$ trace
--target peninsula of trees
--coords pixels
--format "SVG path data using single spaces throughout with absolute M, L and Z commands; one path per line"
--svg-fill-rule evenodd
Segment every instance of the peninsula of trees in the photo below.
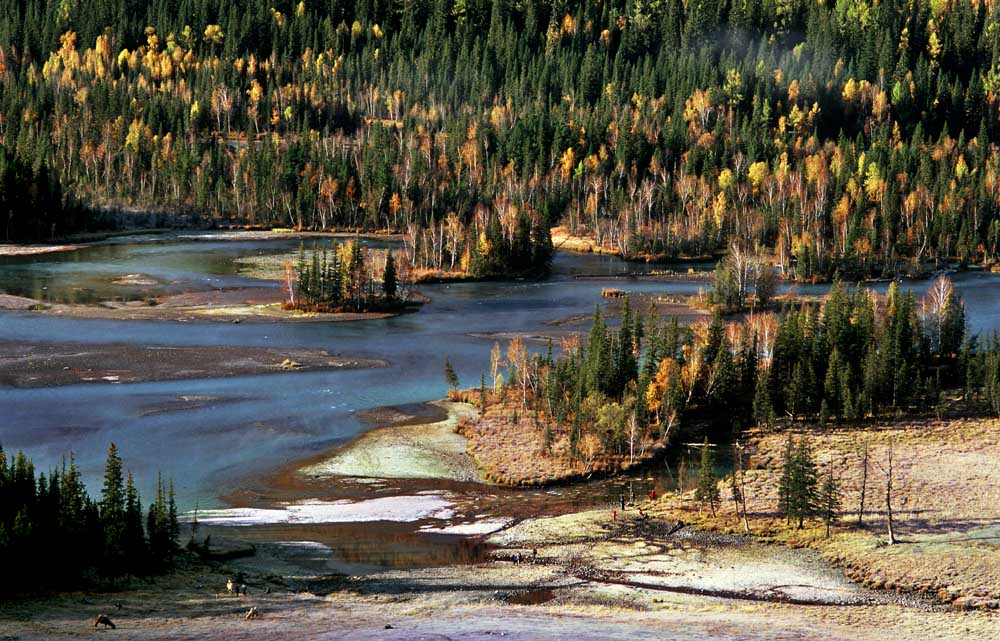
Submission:
M 835 282 L 829 294 L 819 303 L 807 303 L 726 323 L 718 313 L 689 327 L 632 314 L 627 299 L 619 328 L 610 331 L 598 309 L 586 340 L 566 338 L 558 355 L 529 352 L 519 338 L 512 341 L 505 356 L 497 344 L 491 357 L 490 386 L 485 375 L 480 389 L 463 393 L 484 410 L 482 418 L 463 427 L 473 453 L 492 479 L 510 483 L 538 483 L 600 471 L 616 471 L 645 461 L 682 429 L 722 441 L 752 425 L 767 427 L 804 420 L 848 425 L 937 407 L 945 390 L 957 390 L 991 414 L 1000 413 L 1000 346 L 997 339 L 966 335 L 964 306 L 947 278 L 941 277 L 920 301 L 893 283 L 885 295 Z
M 1 0 L 0 7 L 0 206 L 7 239 L 47 238 L 93 224 L 93 211 L 151 209 L 192 214 L 210 220 L 306 228 L 391 229 L 406 235 L 404 258 L 420 269 L 458 270 L 480 261 L 485 271 L 507 274 L 547 262 L 549 226 L 558 223 L 626 256 L 664 258 L 717 253 L 736 242 L 746 250 L 765 253 L 790 276 L 807 279 L 896 272 L 943 260 L 994 264 L 1000 240 L 1000 110 L 1000 7 L 987 1 L 621 0 L 585 4 L 550 0 L 277 1 L 185 0 L 177 2 Z

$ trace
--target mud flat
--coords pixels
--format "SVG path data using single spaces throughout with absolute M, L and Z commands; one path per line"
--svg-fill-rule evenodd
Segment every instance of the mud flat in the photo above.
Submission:
M 22 311 L 57 316 L 92 319 L 230 323 L 325 322 L 338 322 L 385 318 L 397 315 L 393 313 L 371 312 L 316 313 L 284 310 L 281 305 L 287 297 L 278 287 L 242 287 L 208 291 L 183 293 L 127 302 L 107 301 L 94 305 L 53 303 L 16 296 L 0 294 L 0 310 Z
M 423 424 L 407 425 L 405 416 L 377 416 L 380 423 L 390 419 L 394 424 L 367 432 L 328 458 L 302 469 L 301 473 L 314 477 L 345 476 L 372 478 L 428 478 L 480 482 L 484 479 L 467 451 L 467 440 L 455 431 L 460 421 L 476 416 L 477 412 L 471 405 L 446 401 L 438 401 L 432 404 L 441 408 L 447 414 L 443 420 Z
M 488 539 L 496 548 L 490 559 L 470 565 L 391 570 L 362 576 L 323 574 L 296 573 L 288 558 L 321 559 L 327 552 L 321 543 L 289 542 L 285 562 L 243 558 L 234 566 L 185 565 L 179 572 L 150 583 L 134 582 L 130 588 L 115 593 L 77 592 L 50 598 L 0 602 L 0 634 L 20 639 L 93 638 L 93 616 L 107 613 L 119 628 L 113 633 L 128 639 L 258 639 L 291 638 L 392 641 L 439 638 L 483 641 L 500 637 L 521 640 L 574 638 L 582 641 L 652 639 L 690 640 L 801 640 L 992 639 L 997 619 L 988 613 L 945 610 L 890 593 L 857 587 L 829 569 L 815 553 L 690 531 L 667 532 L 668 522 L 639 519 L 634 509 L 614 522 L 604 509 L 526 521 Z M 225 580 L 236 574 L 248 587 L 246 596 L 225 595 Z M 258 619 L 245 620 L 248 608 L 257 607 Z
M 0 244 L 0 256 L 21 256 L 36 255 L 76 250 L 83 246 L 75 244 L 39 245 Z
M 817 522 L 801 530 L 788 527 L 775 509 L 786 434 L 759 434 L 752 442 L 751 470 L 747 474 L 747 495 L 751 529 L 755 535 L 783 544 L 815 549 L 855 581 L 866 586 L 915 594 L 962 609 L 1000 609 L 1000 455 L 1000 420 L 956 415 L 950 417 L 897 418 L 881 426 L 802 428 L 813 447 L 819 468 L 825 473 L 831 463 L 842 487 L 842 517 L 829 539 Z M 742 531 L 731 501 L 724 501 L 717 519 L 700 514 L 690 495 L 669 501 L 671 507 L 662 513 L 665 518 L 683 518 L 701 527 L 726 532 Z M 886 545 L 887 534 L 885 500 L 888 444 L 893 443 L 893 523 L 898 545 Z M 858 526 L 863 472 L 862 455 L 866 443 L 869 455 L 865 513 Z
M 933 604 L 932 599 L 858 585 L 828 563 L 822 550 L 796 549 L 750 537 L 698 530 L 676 521 L 677 500 L 644 501 L 612 517 L 609 509 L 591 509 L 554 516 L 524 518 L 494 531 L 484 527 L 452 532 L 470 543 L 465 559 L 413 564 L 408 560 L 412 526 L 445 522 L 456 507 L 443 493 L 420 491 L 414 485 L 407 495 L 355 501 L 301 501 L 282 510 L 255 509 L 202 512 L 201 521 L 217 540 L 220 529 L 254 543 L 259 553 L 224 565 L 187 563 L 175 574 L 114 593 L 78 592 L 41 599 L 0 602 L 0 634 L 20 639 L 93 638 L 92 617 L 107 612 L 119 627 L 115 634 L 130 639 L 248 639 L 299 638 L 360 641 L 445 638 L 478 641 L 489 639 L 615 641 L 642 639 L 753 641 L 773 640 L 874 641 L 906 639 L 993 639 L 998 621 L 994 612 L 957 610 Z M 379 571 L 356 574 L 330 572 L 330 558 L 338 555 L 351 562 L 350 552 L 384 530 L 406 568 L 384 563 Z M 418 417 L 402 408 L 389 408 L 369 417 L 374 421 L 392 421 L 397 430 Z M 225 595 L 225 581 L 232 575 L 248 585 L 247 596 Z M 400 473 L 409 469 L 405 462 L 384 463 L 378 472 Z M 497 514 L 480 514 L 481 524 L 494 524 Z M 682 514 L 689 523 L 697 518 L 691 504 Z M 256 607 L 260 618 L 245 620 L 248 608 Z M 348 453 L 362 443 L 361 438 L 339 452 Z M 370 447 L 390 447 L 393 441 L 375 441 Z M 956 447 L 979 452 L 980 444 Z M 345 467 L 352 459 L 332 457 L 336 460 Z
M 302 371 L 328 371 L 386 366 L 383 361 L 339 357 L 321 349 L 208 346 L 186 347 L 158 346 L 141 346 L 133 344 L 61 344 L 0 341 L 0 386 L 27 388 L 49 387 L 85 383 L 123 383 L 255 375 Z

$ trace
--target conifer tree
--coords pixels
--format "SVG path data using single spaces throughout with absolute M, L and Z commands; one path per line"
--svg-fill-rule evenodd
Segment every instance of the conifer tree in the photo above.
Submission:
M 116 446 L 113 442 L 109 448 L 105 468 L 104 480 L 99 508 L 100 519 L 102 528 L 105 548 L 104 553 L 104 571 L 109 576 L 115 577 L 123 570 L 123 561 L 126 548 L 126 500 L 122 462 Z
M 769 426 L 773 423 L 775 418 L 773 405 L 771 399 L 770 368 L 759 371 L 757 376 L 753 401 L 753 416 L 759 425 Z
M 716 514 L 716 507 L 720 501 L 721 497 L 714 469 L 714 456 L 707 437 L 703 441 L 701 457 L 701 466 L 699 471 L 698 482 L 695 494 L 695 500 L 699 502 L 699 510 L 706 504 L 710 507 L 713 518 Z
M 448 357 L 446 355 L 444 369 L 446 383 L 451 390 L 456 390 L 459 385 L 459 379 L 457 374 Z
M 127 474 L 126 489 L 124 554 L 127 566 L 132 574 L 138 574 L 143 568 L 147 555 L 145 536 L 143 528 L 143 518 L 141 501 L 131 471 Z
M 385 298 L 391 300 L 395 299 L 397 292 L 397 278 L 395 260 L 392 250 L 389 250 L 386 256 L 385 265 L 383 273 L 382 284 L 383 294 Z
M 805 519 L 811 518 L 818 513 L 818 481 L 816 468 L 808 441 L 805 437 L 800 438 L 793 451 L 791 447 L 791 437 L 789 437 L 789 444 L 786 450 L 786 456 L 790 456 L 790 460 L 786 460 L 785 468 L 787 475 L 787 479 L 783 478 L 782 486 L 786 494 L 783 512 L 790 521 L 797 521 L 800 530 L 803 526 Z
M 834 474 L 833 464 L 831 460 L 828 467 L 828 472 L 825 476 L 824 480 L 819 492 L 818 501 L 819 514 L 826 527 L 826 537 L 829 538 L 831 526 L 837 521 L 841 504 L 841 499 L 839 483 Z

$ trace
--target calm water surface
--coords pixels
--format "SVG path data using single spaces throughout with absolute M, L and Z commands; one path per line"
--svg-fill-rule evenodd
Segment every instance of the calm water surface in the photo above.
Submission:
M 298 346 L 322 348 L 338 354 L 388 360 L 389 368 L 113 385 L 94 384 L 30 390 L 0 389 L 0 441 L 7 450 L 24 449 L 42 470 L 56 465 L 71 450 L 96 494 L 108 442 L 117 443 L 144 496 L 151 496 L 158 472 L 174 480 L 181 508 L 223 506 L 222 498 L 240 489 L 247 480 L 347 441 L 367 427 L 354 414 L 363 409 L 420 402 L 446 395 L 442 364 L 447 354 L 465 385 L 475 384 L 489 364 L 490 332 L 553 332 L 548 322 L 592 312 L 603 287 L 614 286 L 630 291 L 693 293 L 705 285 L 688 282 L 642 282 L 626 278 L 646 267 L 608 257 L 558 253 L 552 278 L 543 282 L 476 283 L 420 286 L 420 290 L 433 300 L 419 312 L 388 319 L 349 323 L 281 324 L 186 324 L 73 319 L 14 312 L 0 312 L 0 340 L 100 343 L 120 342 L 165 345 Z M 166 293 L 268 284 L 237 276 L 232 262 L 240 256 L 282 252 L 298 245 L 298 240 L 176 240 L 168 242 L 104 245 L 67 253 L 0 259 L 0 290 L 57 302 L 89 302 L 112 299 L 139 299 Z M 1000 329 L 1000 278 L 986 274 L 956 275 L 956 287 L 964 298 L 972 331 Z M 528 493 L 525 508 L 613 500 L 622 486 L 603 483 L 597 488 Z M 110 284 L 126 274 L 142 274 L 158 281 L 153 287 L 124 287 Z M 220 401 L 178 410 L 177 399 L 188 396 L 210 396 Z M 904 284 L 921 294 L 927 283 Z M 818 292 L 823 288 L 809 287 L 801 291 Z

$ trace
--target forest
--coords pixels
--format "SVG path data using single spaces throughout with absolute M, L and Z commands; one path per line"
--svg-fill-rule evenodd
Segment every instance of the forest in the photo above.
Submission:
M 773 261 L 787 277 L 815 280 L 914 271 L 941 261 L 993 264 L 1000 240 L 1000 59 L 997 3 L 901 0 L 611 0 L 583 4 L 554 0 L 360 0 L 356 1 L 110 0 L 1 0 L 0 5 L 0 198 L 7 239 L 45 239 L 94 224 L 94 212 L 149 210 L 187 213 L 206 221 L 308 228 L 386 229 L 405 234 L 407 261 L 421 269 L 461 270 L 477 259 L 516 274 L 515 254 L 492 254 L 496 246 L 521 244 L 519 233 L 545 257 L 549 227 L 560 223 L 627 257 L 669 259 L 722 253 L 733 243 Z
M 36 590 L 66 590 L 86 584 L 111 584 L 123 578 L 156 574 L 169 568 L 178 550 L 179 525 L 172 482 L 157 481 L 157 494 L 144 513 L 141 499 L 130 472 L 126 472 L 117 447 L 112 443 L 108 452 L 101 495 L 96 500 L 89 495 L 72 455 L 60 468 L 37 473 L 31 460 L 22 451 L 9 458 L 0 446 L 0 553 L 7 579 L 0 588 L 0 593 L 26 593 Z
M 596 463 L 632 461 L 634 451 L 647 450 L 654 441 L 667 442 L 681 430 L 718 441 L 729 439 L 751 425 L 765 428 L 793 425 L 804 420 L 821 425 L 859 425 L 896 415 L 938 411 L 947 395 L 958 395 L 984 413 L 1000 416 L 1000 344 L 997 339 L 967 335 L 964 305 L 947 277 L 940 277 L 919 301 L 893 283 L 884 295 L 836 281 L 822 301 L 791 303 L 779 312 L 757 313 L 728 322 L 718 313 L 689 327 L 632 312 L 626 299 L 620 326 L 610 330 L 598 307 L 588 337 L 564 339 L 560 352 L 533 353 L 517 338 L 505 354 L 496 345 L 491 360 L 492 389 L 487 389 L 484 375 L 479 404 L 501 410 L 516 425 L 522 415 L 543 437 L 543 456 L 560 457 L 589 469 Z

